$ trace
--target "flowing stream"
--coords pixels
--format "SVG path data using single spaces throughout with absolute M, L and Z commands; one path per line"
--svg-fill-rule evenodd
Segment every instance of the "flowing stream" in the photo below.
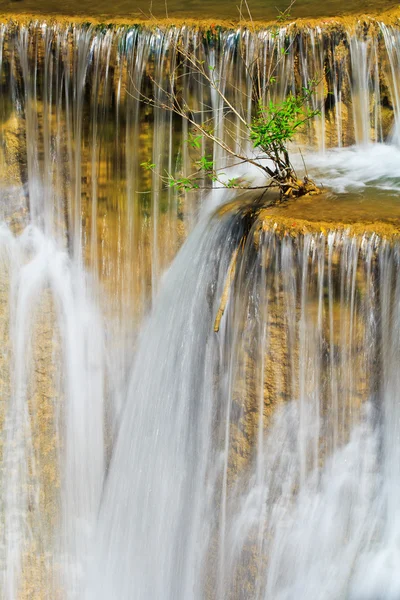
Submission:
M 0 593 L 4 600 L 44 599 L 49 600 L 293 600 L 394 600 L 400 597 L 400 370 L 400 241 L 394 232 L 400 217 L 400 29 L 379 22 L 348 29 L 341 25 L 298 29 L 284 26 L 278 31 L 169 29 L 11 22 L 0 26 Z M 199 54 L 226 85 L 227 95 L 251 117 L 250 82 L 237 57 L 263 47 L 262 79 L 265 85 L 270 64 L 277 62 L 276 83 L 266 100 L 278 101 L 315 77 L 320 81 L 312 101 L 322 114 L 299 136 L 309 173 L 330 191 L 324 197 L 255 214 L 250 195 L 215 189 L 183 194 L 161 184 L 159 174 L 190 169 L 187 122 L 139 101 L 140 94 L 162 94 L 159 87 L 171 85 L 171 74 L 179 73 L 185 96 L 194 98 L 222 139 L 234 129 L 240 144 L 241 124 L 223 113 L 216 94 L 177 63 L 173 48 L 178 37 Z M 201 151 L 210 152 L 218 165 L 255 181 L 258 175 L 247 167 L 237 172 L 221 150 L 203 143 Z M 139 165 L 150 158 L 156 166 L 152 174 Z M 294 146 L 294 161 L 301 172 L 304 162 Z M 309 229 L 298 226 L 299 218 L 313 222 Z

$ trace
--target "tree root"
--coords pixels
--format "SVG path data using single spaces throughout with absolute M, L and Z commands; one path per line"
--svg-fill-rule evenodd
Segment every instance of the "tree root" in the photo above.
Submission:
M 281 195 L 281 199 L 296 198 L 307 195 L 317 195 L 321 193 L 321 191 L 315 183 L 306 176 L 303 180 L 290 177 L 280 182 L 279 181 Z

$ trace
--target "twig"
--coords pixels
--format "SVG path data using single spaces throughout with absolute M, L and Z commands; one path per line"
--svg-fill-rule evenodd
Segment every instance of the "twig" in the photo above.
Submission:
M 215 320 L 214 325 L 214 332 L 218 333 L 220 326 L 221 320 L 226 308 L 227 303 L 229 298 L 230 287 L 235 274 L 236 268 L 237 259 L 240 247 L 240 243 L 233 253 L 231 259 L 228 270 L 220 303 Z

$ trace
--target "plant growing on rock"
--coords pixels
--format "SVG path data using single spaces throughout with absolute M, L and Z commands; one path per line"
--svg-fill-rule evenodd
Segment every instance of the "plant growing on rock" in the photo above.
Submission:
M 268 93 L 277 83 L 277 68 L 284 55 L 291 49 L 279 44 L 279 25 L 272 29 L 273 46 L 269 51 L 276 57 L 275 61 L 270 60 L 267 74 L 263 60 L 264 47 L 261 39 L 249 56 L 241 48 L 237 59 L 251 83 L 251 94 L 248 99 L 252 107 L 252 114 L 249 119 L 249 110 L 232 99 L 236 84 L 231 77 L 223 76 L 203 55 L 200 47 L 203 41 L 198 41 L 198 46 L 190 46 L 181 38 L 171 42 L 170 53 L 174 55 L 175 65 L 169 76 L 168 85 L 163 85 L 149 74 L 155 94 L 148 95 L 135 87 L 136 95 L 143 102 L 153 107 L 174 113 L 187 122 L 189 131 L 186 142 L 191 154 L 191 172 L 176 174 L 166 172 L 160 176 L 166 185 L 184 191 L 194 190 L 210 186 L 243 189 L 277 189 L 281 199 L 319 193 L 317 186 L 307 177 L 299 179 L 290 159 L 289 146 L 300 129 L 320 112 L 311 107 L 310 100 L 318 81 L 312 80 L 296 94 L 291 93 L 277 103 L 268 98 Z M 217 99 L 218 110 L 212 109 L 210 100 L 202 103 L 185 92 L 183 80 L 189 76 L 194 77 L 204 85 L 205 97 Z M 253 185 L 248 181 L 239 177 L 229 177 L 227 171 L 231 165 L 253 165 L 263 176 L 260 184 Z M 227 164 L 217 164 L 213 157 L 219 146 Z M 284 11 L 279 13 L 278 22 L 282 23 L 289 18 L 292 4 Z M 147 170 L 155 170 L 157 166 L 148 160 L 140 165 Z M 213 45 L 217 31 L 213 28 L 208 34 L 208 43 Z M 225 127 L 220 127 L 221 118 Z

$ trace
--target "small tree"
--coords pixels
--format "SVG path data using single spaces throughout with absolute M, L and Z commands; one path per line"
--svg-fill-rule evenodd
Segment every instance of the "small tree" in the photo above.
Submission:
M 187 47 L 180 38 L 172 43 L 172 50 L 175 54 L 176 66 L 169 78 L 169 85 L 164 87 L 150 75 L 154 88 L 158 92 L 152 97 L 134 88 L 138 98 L 148 105 L 174 113 L 187 121 L 190 128 L 187 143 L 195 155 L 192 160 L 193 172 L 177 175 L 166 173 L 162 178 L 167 185 L 182 190 L 195 190 L 206 186 L 208 181 L 215 186 L 266 190 L 273 188 L 278 189 L 280 198 L 297 197 L 310 193 L 319 193 L 317 186 L 307 177 L 300 181 L 290 160 L 288 145 L 294 138 L 298 130 L 320 112 L 310 108 L 310 99 L 317 82 L 312 80 L 296 95 L 290 94 L 280 102 L 265 101 L 269 90 L 277 83 L 275 74 L 280 61 L 291 48 L 281 48 L 282 56 L 277 58 L 274 66 L 271 60 L 266 79 L 261 77 L 263 45 L 255 36 L 257 43 L 252 56 L 246 56 L 241 48 L 239 58 L 251 83 L 251 99 L 253 114 L 250 120 L 242 106 L 235 106 L 229 96 L 229 88 L 234 89 L 235 83 L 221 77 L 214 67 L 201 58 L 195 47 Z M 188 76 L 197 78 L 213 93 L 218 97 L 221 107 L 223 118 L 227 120 L 233 117 L 239 122 L 244 133 L 247 149 L 234 143 L 237 131 L 231 131 L 228 140 L 220 135 L 212 118 L 203 120 L 204 111 L 198 109 L 193 101 L 181 94 L 177 82 Z M 227 178 L 225 172 L 227 165 L 216 165 L 211 152 L 200 153 L 204 141 L 211 142 L 214 147 L 220 147 L 225 155 L 234 163 L 252 164 L 264 176 L 261 185 L 254 186 L 239 178 Z M 279 25 L 272 29 L 274 43 L 271 53 L 276 54 Z M 277 17 L 279 22 L 287 21 L 293 3 Z M 154 170 L 156 165 L 149 161 L 140 164 L 145 169 Z

